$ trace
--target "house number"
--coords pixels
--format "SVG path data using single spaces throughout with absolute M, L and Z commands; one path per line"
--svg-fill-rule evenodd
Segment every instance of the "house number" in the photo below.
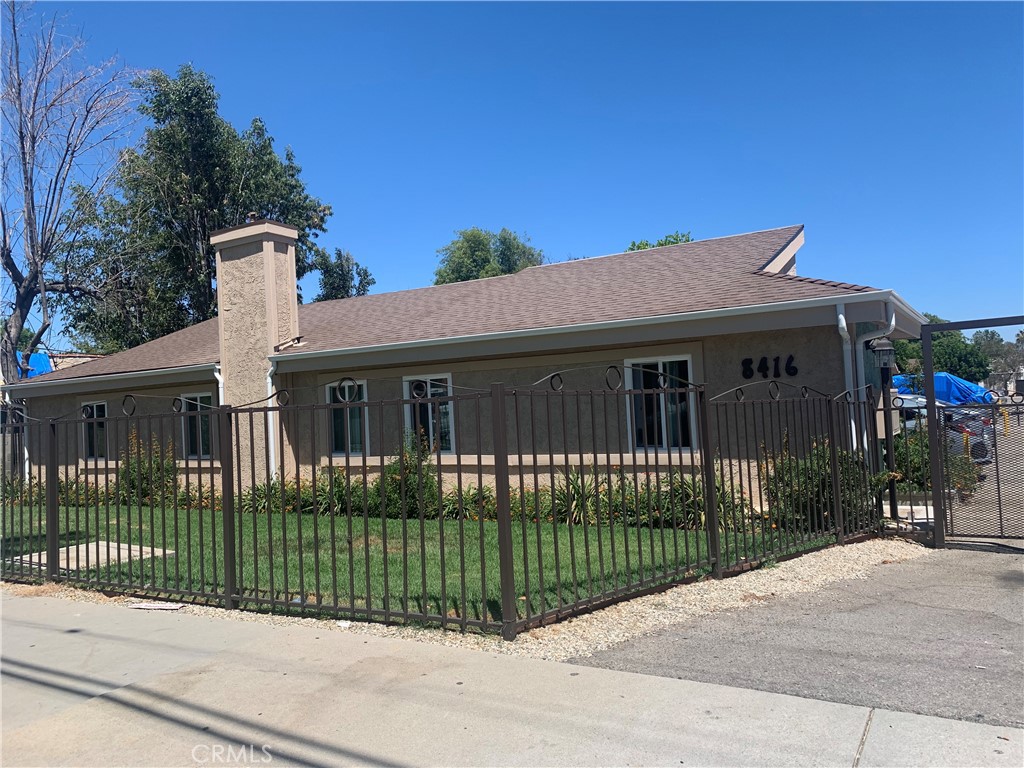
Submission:
M 790 355 L 786 358 L 784 366 L 781 365 L 781 356 L 774 357 L 770 363 L 768 357 L 761 357 L 755 370 L 753 358 L 746 358 L 741 361 L 743 378 L 750 379 L 754 377 L 755 371 L 766 379 L 770 376 L 776 379 L 781 378 L 784 372 L 786 376 L 792 377 L 797 375 L 798 369 L 794 363 L 794 356 Z

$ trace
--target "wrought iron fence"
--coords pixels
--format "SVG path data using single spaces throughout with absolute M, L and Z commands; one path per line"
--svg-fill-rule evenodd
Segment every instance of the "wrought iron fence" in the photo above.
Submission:
M 501 632 L 508 639 L 529 628 L 687 580 L 744 569 L 877 530 L 880 512 L 877 438 L 871 403 L 772 385 L 755 401 L 739 390 L 711 399 L 703 388 L 662 375 L 654 388 L 630 389 L 611 368 L 606 389 L 566 391 L 559 373 L 529 388 L 496 384 L 486 391 L 414 386 L 405 398 L 368 401 L 356 381 L 340 381 L 327 404 L 278 403 L 218 408 L 178 398 L 169 413 L 136 413 L 136 398 L 126 397 L 119 416 L 87 410 L 45 422 L 17 418 L 4 424 L 0 442 L 5 463 L 0 491 L 3 578 L 42 577 L 114 591 L 191 598 L 239 607 Z

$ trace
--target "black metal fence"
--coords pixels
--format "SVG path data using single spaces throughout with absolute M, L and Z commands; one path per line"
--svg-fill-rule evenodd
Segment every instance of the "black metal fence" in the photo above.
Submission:
M 710 399 L 702 386 L 675 386 L 662 378 L 657 388 L 564 391 L 554 376 L 545 386 L 463 391 L 422 387 L 407 398 L 366 402 L 354 382 L 344 380 L 329 404 L 210 408 L 178 398 L 170 413 L 139 415 L 127 397 L 123 416 L 87 411 L 44 423 L 15 416 L 0 431 L 4 470 L 0 493 L 3 578 L 45 578 L 121 592 L 208 600 L 222 605 L 501 632 L 504 637 L 612 602 L 708 575 L 717 576 L 877 531 L 880 515 L 879 455 L 873 403 L 793 389 L 786 398 L 776 383 L 757 401 L 738 390 Z

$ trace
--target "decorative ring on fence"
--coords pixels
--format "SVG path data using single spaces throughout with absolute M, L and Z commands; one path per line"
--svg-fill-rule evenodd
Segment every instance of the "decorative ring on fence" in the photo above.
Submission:
M 86 419 L 90 419 L 94 417 L 94 407 L 91 405 L 84 405 L 81 409 L 82 418 Z
M 334 386 L 340 401 L 346 403 L 351 403 L 356 401 L 358 397 L 358 388 L 357 383 L 352 377 L 344 377 Z M 346 386 L 351 394 L 349 397 L 345 397 Z
M 998 403 L 1000 399 L 999 393 L 993 390 L 989 389 L 985 393 L 986 402 L 990 404 L 994 403 Z
M 622 372 L 616 365 L 610 365 L 606 370 L 605 375 L 605 379 L 607 387 L 612 390 L 617 390 L 622 387 L 624 380 Z M 613 371 L 617 377 L 617 383 L 612 384 L 609 376 Z
M 172 409 L 175 413 L 179 413 L 183 410 L 184 406 L 184 400 L 180 397 L 176 397 L 172 399 Z
M 903 398 L 899 396 L 894 396 L 891 401 L 892 406 L 898 409 L 904 407 L 905 402 Z
M 135 413 L 137 403 L 135 396 L 131 394 L 126 394 L 122 401 L 121 408 L 124 415 L 131 416 Z
M 276 400 L 279 406 L 287 406 L 290 400 L 290 395 L 288 389 L 281 389 L 276 394 Z
M 810 395 L 810 389 L 806 385 L 800 386 L 800 395 L 802 399 L 809 399 Z
M 663 372 L 659 372 L 657 378 L 657 389 L 667 389 L 669 385 L 669 379 L 668 375 Z
M 562 390 L 564 383 L 562 375 L 559 373 L 555 373 L 550 377 L 549 382 L 552 390 L 557 392 Z
M 423 380 L 413 380 L 410 385 L 410 394 L 413 399 L 422 399 L 426 397 L 428 391 L 427 382 Z
M 1011 403 L 1017 405 L 1024 404 L 1024 393 L 1016 392 L 1009 396 L 1009 398 Z
M 779 399 L 781 392 L 781 388 L 777 381 L 773 380 L 769 382 L 767 389 L 768 391 L 768 395 L 771 400 L 776 401 Z
M 743 387 L 737 387 L 734 391 L 734 396 L 737 402 L 742 402 L 745 398 L 745 393 Z

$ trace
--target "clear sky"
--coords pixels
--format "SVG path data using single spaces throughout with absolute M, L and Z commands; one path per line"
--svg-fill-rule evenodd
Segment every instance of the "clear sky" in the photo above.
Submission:
M 895 289 L 918 309 L 956 320 L 1024 313 L 1024 3 L 548 4 L 150 3 L 47 3 L 38 10 L 59 10 L 84 31 L 94 58 L 117 53 L 132 67 L 171 70 L 188 61 L 212 75 L 221 97 L 221 113 L 241 130 L 254 115 L 263 117 L 280 150 L 292 145 L 310 191 L 335 207 L 323 244 L 347 249 L 376 276 L 375 293 L 431 284 L 439 249 L 458 229 L 474 226 L 527 233 L 552 261 L 618 252 L 635 240 L 687 229 L 697 239 L 805 223 L 807 243 L 798 256 L 798 273 Z

